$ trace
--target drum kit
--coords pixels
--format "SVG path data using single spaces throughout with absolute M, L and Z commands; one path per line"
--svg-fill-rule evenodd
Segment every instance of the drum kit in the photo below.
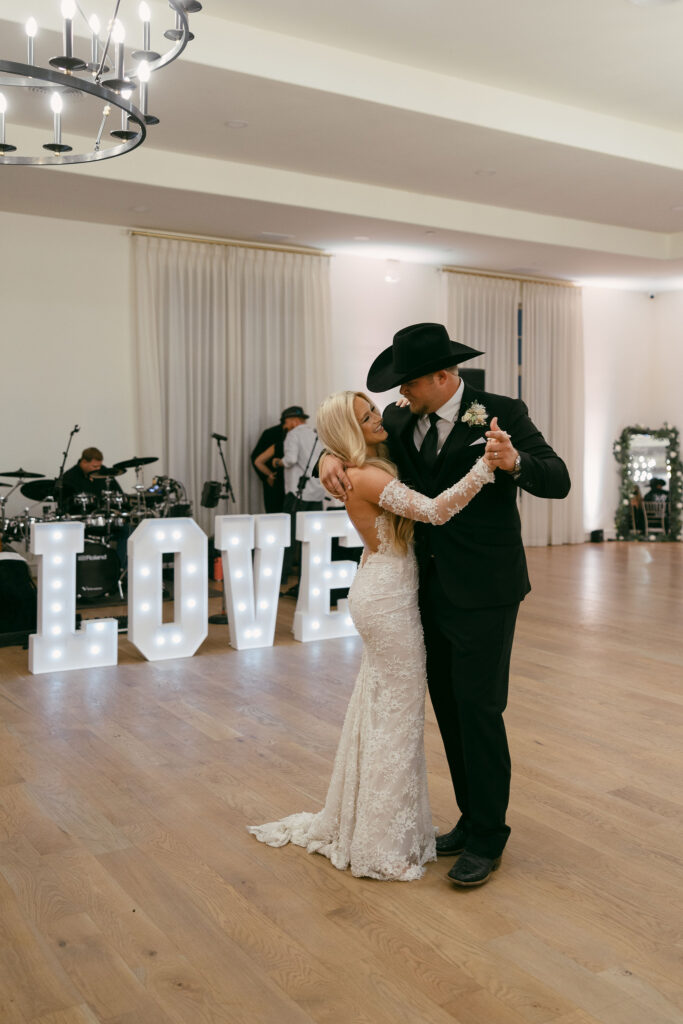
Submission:
M 118 592 L 123 596 L 121 581 L 125 575 L 117 550 L 143 519 L 192 516 L 192 506 L 181 483 L 167 476 L 156 476 L 148 488 L 141 480 L 142 467 L 158 461 L 158 457 L 135 457 L 107 467 L 103 466 L 90 476 L 90 480 L 103 480 L 103 487 L 99 493 L 83 492 L 59 500 L 60 480 L 47 478 L 42 474 L 20 469 L 14 471 L 0 472 L 0 476 L 17 480 L 14 485 L 0 480 L 0 488 L 11 488 L 7 494 L 0 494 L 0 539 L 3 548 L 15 549 L 21 544 L 28 553 L 32 523 L 70 521 L 83 522 L 85 530 L 84 552 L 77 556 L 77 597 L 82 600 L 94 599 Z M 16 489 L 33 503 L 20 515 L 6 516 L 7 499 Z M 135 469 L 136 478 L 133 492 L 124 494 L 114 482 L 129 469 Z

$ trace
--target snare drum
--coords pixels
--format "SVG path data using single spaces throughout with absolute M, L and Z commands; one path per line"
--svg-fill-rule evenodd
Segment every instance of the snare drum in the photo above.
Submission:
M 84 551 L 76 555 L 76 594 L 78 600 L 92 600 L 116 593 L 120 570 L 120 563 L 116 550 L 95 540 L 86 539 L 84 543 Z
M 5 520 L 2 536 L 2 540 L 4 544 L 21 542 L 24 538 L 24 522 L 23 517 L 12 517 Z
M 36 523 L 42 521 L 40 517 L 30 516 L 26 514 L 22 516 L 15 516 L 5 521 L 2 539 L 3 543 L 8 544 L 24 544 L 27 551 L 30 543 L 31 530 L 31 526 Z

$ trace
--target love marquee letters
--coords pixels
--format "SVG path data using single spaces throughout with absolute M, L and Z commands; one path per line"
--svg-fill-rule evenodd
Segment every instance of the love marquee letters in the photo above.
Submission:
M 128 638 L 149 661 L 193 656 L 208 633 L 208 538 L 191 518 L 142 520 L 128 541 Z M 29 671 L 33 673 L 116 665 L 118 653 L 117 619 L 87 619 L 79 630 L 74 629 L 76 606 L 76 557 L 84 548 L 84 524 L 79 522 L 45 522 L 31 525 L 30 549 L 39 559 L 37 633 L 29 637 Z M 225 602 L 228 616 L 230 643 L 236 649 L 273 646 L 284 548 L 289 545 L 290 520 L 288 514 L 216 516 L 215 523 L 215 546 L 222 554 Z M 295 639 L 302 641 L 355 635 L 346 599 L 338 601 L 338 611 L 330 611 L 330 590 L 349 587 L 357 569 L 355 561 L 331 561 L 331 540 L 337 536 L 344 547 L 363 545 L 344 510 L 297 513 L 296 536 L 302 543 L 301 577 L 293 629 Z M 174 557 L 174 621 L 162 622 L 163 559 L 171 553 Z

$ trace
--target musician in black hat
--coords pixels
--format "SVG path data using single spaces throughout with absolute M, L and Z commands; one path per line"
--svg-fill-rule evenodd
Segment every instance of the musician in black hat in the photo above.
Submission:
M 510 655 L 519 605 L 530 589 L 516 500 L 517 488 L 544 498 L 564 498 L 571 487 L 567 469 L 529 417 L 523 401 L 473 389 L 460 379 L 457 365 L 483 353 L 450 339 L 444 325 L 416 324 L 399 331 L 370 367 L 366 386 L 373 393 L 398 387 L 409 404 L 404 408 L 391 403 L 383 412 L 383 424 L 388 433 L 390 454 L 404 482 L 432 498 L 465 475 L 483 453 L 488 439 L 499 469 L 494 482 L 445 526 L 416 523 L 415 546 L 420 573 L 420 605 L 426 647 L 429 691 L 446 751 L 460 817 L 453 830 L 437 838 L 437 852 L 442 855 L 459 855 L 448 876 L 459 887 L 483 884 L 498 866 L 510 831 L 505 821 L 509 797 L 510 761 L 503 716 L 507 700 Z M 342 464 L 331 455 L 321 460 L 320 475 L 327 490 L 341 498 L 351 486 Z
M 284 451 L 284 440 L 286 432 L 282 416 L 279 423 L 267 428 L 263 431 L 250 454 L 250 460 L 261 481 L 265 510 L 268 514 L 282 512 L 284 497 L 284 478 L 282 470 L 274 465 L 274 460 L 282 458 Z

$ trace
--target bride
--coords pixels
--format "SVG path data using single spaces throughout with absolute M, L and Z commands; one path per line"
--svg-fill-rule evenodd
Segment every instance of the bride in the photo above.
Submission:
M 349 610 L 364 644 L 360 669 L 347 710 L 324 807 L 319 813 L 304 812 L 248 829 L 259 841 L 278 847 L 290 842 L 328 857 L 334 866 L 360 877 L 407 881 L 422 877 L 425 862 L 437 859 L 428 793 L 423 738 L 426 679 L 425 655 L 417 597 L 418 585 L 417 567 L 412 547 L 413 519 L 441 526 L 464 507 L 495 476 L 485 454 L 460 481 L 433 499 L 410 489 L 397 479 L 395 466 L 388 460 L 384 443 L 387 438 L 378 409 L 362 392 L 344 391 L 325 398 L 317 413 L 317 430 L 326 449 L 344 462 L 353 487 L 348 496 L 347 511 L 366 548 L 349 593 Z

